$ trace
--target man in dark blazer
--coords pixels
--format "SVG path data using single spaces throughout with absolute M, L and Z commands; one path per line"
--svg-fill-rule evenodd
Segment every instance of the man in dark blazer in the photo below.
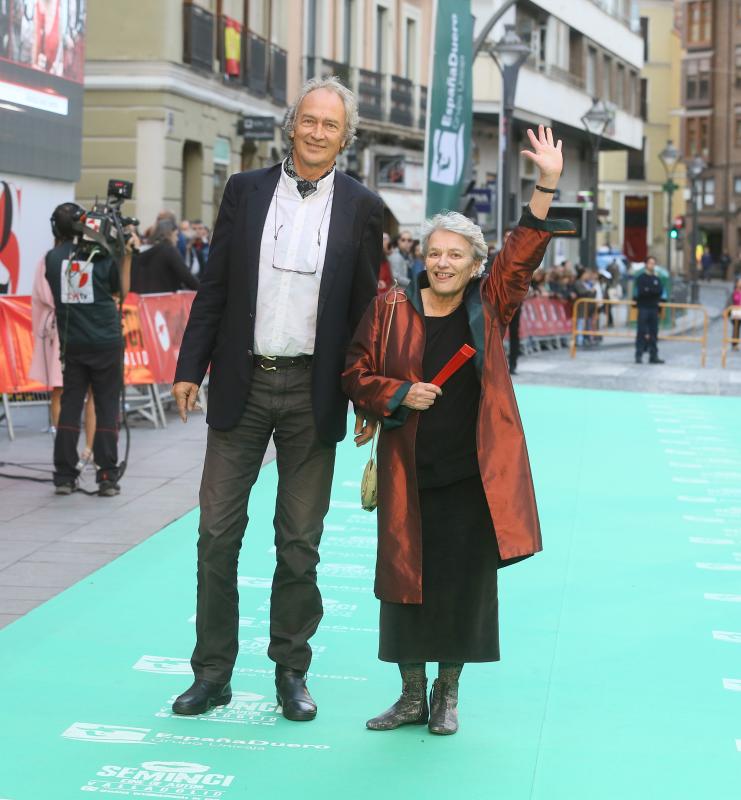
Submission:
M 279 480 L 274 523 L 277 564 L 272 584 L 269 657 L 275 662 L 278 702 L 286 719 L 313 720 L 317 709 L 304 680 L 312 656 L 309 641 L 322 618 L 322 603 L 316 580 L 318 547 L 329 502 L 336 443 L 345 437 L 348 402 L 339 385 L 346 349 L 355 328 L 376 292 L 382 240 L 382 203 L 377 196 L 335 168 L 335 157 L 353 140 L 358 117 L 355 97 L 336 78 L 309 81 L 286 117 L 286 129 L 293 151 L 281 165 L 233 175 L 227 184 L 214 231 L 208 264 L 192 309 L 181 348 L 173 390 L 183 421 L 194 407 L 199 386 L 209 365 L 208 439 L 200 495 L 196 645 L 191 661 L 196 682 L 173 703 L 175 714 L 198 714 L 231 701 L 230 680 L 238 649 L 237 560 L 247 521 L 247 504 L 271 435 L 275 444 Z M 371 425 L 359 415 L 354 428 L 358 444 L 370 439 Z

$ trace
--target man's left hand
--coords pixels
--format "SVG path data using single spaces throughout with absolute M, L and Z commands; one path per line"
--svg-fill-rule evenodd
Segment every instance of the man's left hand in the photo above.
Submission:
M 356 420 L 354 430 L 355 435 L 354 439 L 357 447 L 363 446 L 372 440 L 376 426 L 375 420 L 369 420 L 363 413 L 355 412 Z

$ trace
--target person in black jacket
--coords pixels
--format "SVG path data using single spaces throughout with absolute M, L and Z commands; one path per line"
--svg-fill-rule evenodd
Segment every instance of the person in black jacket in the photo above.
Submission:
M 177 248 L 178 227 L 170 218 L 162 218 L 157 223 L 151 238 L 152 246 L 137 255 L 132 266 L 131 291 L 141 294 L 148 294 L 174 292 L 184 288 L 197 290 L 200 282 L 187 267 Z
M 191 661 L 196 682 L 172 705 L 175 714 L 197 714 L 231 701 L 230 680 L 238 649 L 237 560 L 247 521 L 247 503 L 272 434 L 277 454 L 278 484 L 274 522 L 277 563 L 272 586 L 268 656 L 276 663 L 276 692 L 285 718 L 298 721 L 313 720 L 317 709 L 304 680 L 312 657 L 309 642 L 322 618 L 322 603 L 316 579 L 319 545 L 330 496 L 336 445 L 345 436 L 348 404 L 340 383 L 347 346 L 360 319 L 376 293 L 381 254 L 383 205 L 379 197 L 334 167 L 337 154 L 353 141 L 358 117 L 356 97 L 335 78 L 309 80 L 287 114 L 285 128 L 293 147 L 287 159 L 271 167 L 234 175 L 228 180 L 213 235 L 208 262 L 183 338 L 172 391 L 184 422 L 195 405 L 199 386 L 210 363 L 207 446 L 200 495 L 196 644 Z M 374 427 L 361 415 L 356 415 L 356 443 L 370 441 Z
M 636 303 L 638 315 L 635 359 L 636 363 L 642 363 L 643 353 L 648 349 L 650 363 L 655 364 L 665 363 L 659 358 L 657 345 L 659 317 L 659 305 L 664 291 L 660 280 L 655 271 L 656 265 L 656 259 L 649 255 L 646 261 L 645 271 L 636 278 L 634 286 L 634 299 Z
M 76 223 L 85 210 L 73 203 L 64 203 L 56 208 L 52 217 L 52 227 L 59 244 L 47 253 L 45 260 L 45 277 L 53 295 L 59 335 L 63 378 L 61 406 L 54 445 L 54 475 L 55 495 L 68 495 L 77 489 L 79 455 L 77 449 L 84 398 L 91 386 L 97 421 L 93 447 L 99 496 L 112 497 L 120 493 L 117 449 L 119 405 L 122 380 L 123 339 L 117 298 L 125 296 L 128 291 L 132 252 L 138 243 L 136 235 L 128 240 L 121 263 L 100 248 L 95 248 L 87 258 L 76 257 Z

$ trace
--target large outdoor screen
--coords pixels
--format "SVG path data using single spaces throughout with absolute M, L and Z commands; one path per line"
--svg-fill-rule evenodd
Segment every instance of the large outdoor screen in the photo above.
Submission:
M 68 181 L 78 181 L 80 164 L 84 64 L 84 44 L 86 0 L 0 0 L 0 171 Z

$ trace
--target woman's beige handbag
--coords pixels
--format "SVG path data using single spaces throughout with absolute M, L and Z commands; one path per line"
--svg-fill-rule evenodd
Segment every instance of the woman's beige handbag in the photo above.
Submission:
M 370 512 L 374 511 L 377 506 L 377 496 L 378 488 L 377 465 L 374 455 L 381 424 L 377 421 L 371 443 L 371 455 L 364 469 L 361 484 L 361 504 L 363 509 Z M 386 375 L 386 350 L 397 299 L 396 291 L 397 284 L 395 281 L 391 289 L 395 292 L 387 330 L 383 344 L 383 375 Z
M 369 460 L 365 466 L 361 482 L 361 503 L 364 510 L 371 512 L 375 510 L 377 506 L 377 465 L 374 456 L 374 451 L 376 439 L 378 432 L 379 426 L 377 423 L 371 444 L 371 454 Z

